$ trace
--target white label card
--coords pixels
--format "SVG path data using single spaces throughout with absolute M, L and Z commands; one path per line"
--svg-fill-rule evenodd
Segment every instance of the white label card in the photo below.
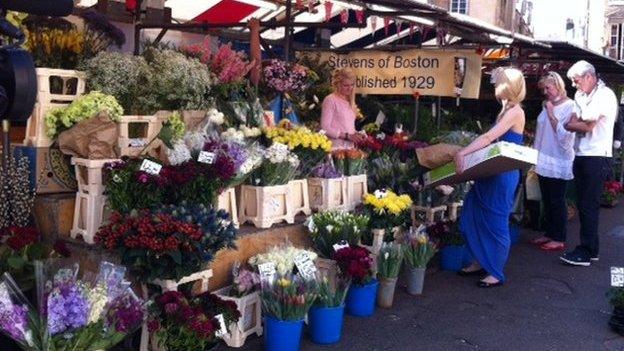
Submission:
M 204 151 L 200 151 L 198 158 L 198 162 L 208 164 L 213 164 L 215 160 L 215 153 Z
M 339 251 L 341 249 L 349 247 L 349 244 L 347 242 L 343 241 L 340 242 L 333 245 L 334 251 Z
M 276 268 L 275 263 L 271 262 L 267 262 L 258 265 L 259 274 L 262 281 L 272 282 L 276 273 Z
M 624 268 L 618 267 L 611 267 L 611 286 L 614 287 L 624 287 Z
M 144 159 L 140 167 L 140 170 L 153 175 L 158 175 L 162 169 L 162 165 L 160 164 L 147 159 Z
M 306 252 L 299 252 L 294 258 L 294 262 L 300 274 L 304 279 L 308 280 L 315 279 L 316 267 L 310 257 Z
M 221 338 L 228 333 L 226 328 L 225 321 L 223 314 L 219 314 L 214 317 L 219 321 L 219 330 L 216 331 L 216 336 Z

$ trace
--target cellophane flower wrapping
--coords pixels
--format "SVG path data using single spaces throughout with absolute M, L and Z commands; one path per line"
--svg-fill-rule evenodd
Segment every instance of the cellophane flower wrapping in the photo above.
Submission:
M 145 302 L 132 291 L 130 282 L 125 279 L 125 267 L 101 261 L 97 275 L 86 273 L 79 278 L 79 264 L 66 260 L 50 260 L 43 262 L 38 260 L 36 268 L 38 310 L 33 308 L 23 296 L 8 274 L 4 276 L 0 285 L 0 329 L 16 341 L 25 350 L 57 351 L 74 350 L 107 350 L 123 340 L 128 335 L 141 326 L 146 315 Z
M 265 149 L 258 147 L 253 153 L 262 155 L 262 160 L 259 166 L 251 173 L 250 180 L 251 185 L 258 186 L 266 186 L 283 185 L 296 178 L 300 162 L 299 158 L 294 153 L 290 152 L 285 144 L 277 143 L 273 143 L 271 146 Z

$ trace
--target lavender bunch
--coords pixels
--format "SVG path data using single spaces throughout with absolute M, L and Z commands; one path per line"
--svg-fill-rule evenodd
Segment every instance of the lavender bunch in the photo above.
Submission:
M 325 162 L 318 165 L 312 169 L 311 173 L 312 177 L 328 179 L 333 178 L 338 178 L 342 176 L 342 174 L 329 162 Z

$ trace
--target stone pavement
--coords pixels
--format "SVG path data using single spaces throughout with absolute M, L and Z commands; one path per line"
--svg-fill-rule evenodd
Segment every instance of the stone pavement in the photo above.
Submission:
M 527 241 L 539 234 L 524 228 L 519 243 L 512 248 L 506 271 L 508 279 L 504 286 L 491 289 L 476 288 L 477 277 L 461 277 L 451 272 L 438 271 L 436 261 L 431 262 L 427 273 L 423 295 L 414 297 L 407 294 L 402 287 L 398 287 L 393 308 L 386 310 L 378 308 L 372 318 L 346 317 L 342 340 L 338 344 L 326 346 L 315 345 L 304 336 L 301 350 L 535 350 L 624 351 L 624 338 L 610 331 L 607 323 L 612 310 L 605 296 L 610 284 L 610 266 L 624 266 L 624 205 L 601 210 L 600 236 L 601 244 L 600 260 L 589 267 L 575 267 L 562 265 L 558 259 L 559 253 L 542 252 Z M 568 244 L 574 247 L 578 242 L 578 216 L 568 223 Z M 243 350 L 262 350 L 262 339 L 251 335 Z

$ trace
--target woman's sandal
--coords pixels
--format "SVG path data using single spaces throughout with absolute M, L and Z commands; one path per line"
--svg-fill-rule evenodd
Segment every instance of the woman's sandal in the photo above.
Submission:
M 544 251 L 558 251 L 565 250 L 566 246 L 565 243 L 553 244 L 552 241 L 543 244 L 539 246 L 540 249 Z
M 532 239 L 530 242 L 531 244 L 538 245 L 542 245 L 551 241 L 551 239 L 545 236 L 540 236 L 540 237 Z

